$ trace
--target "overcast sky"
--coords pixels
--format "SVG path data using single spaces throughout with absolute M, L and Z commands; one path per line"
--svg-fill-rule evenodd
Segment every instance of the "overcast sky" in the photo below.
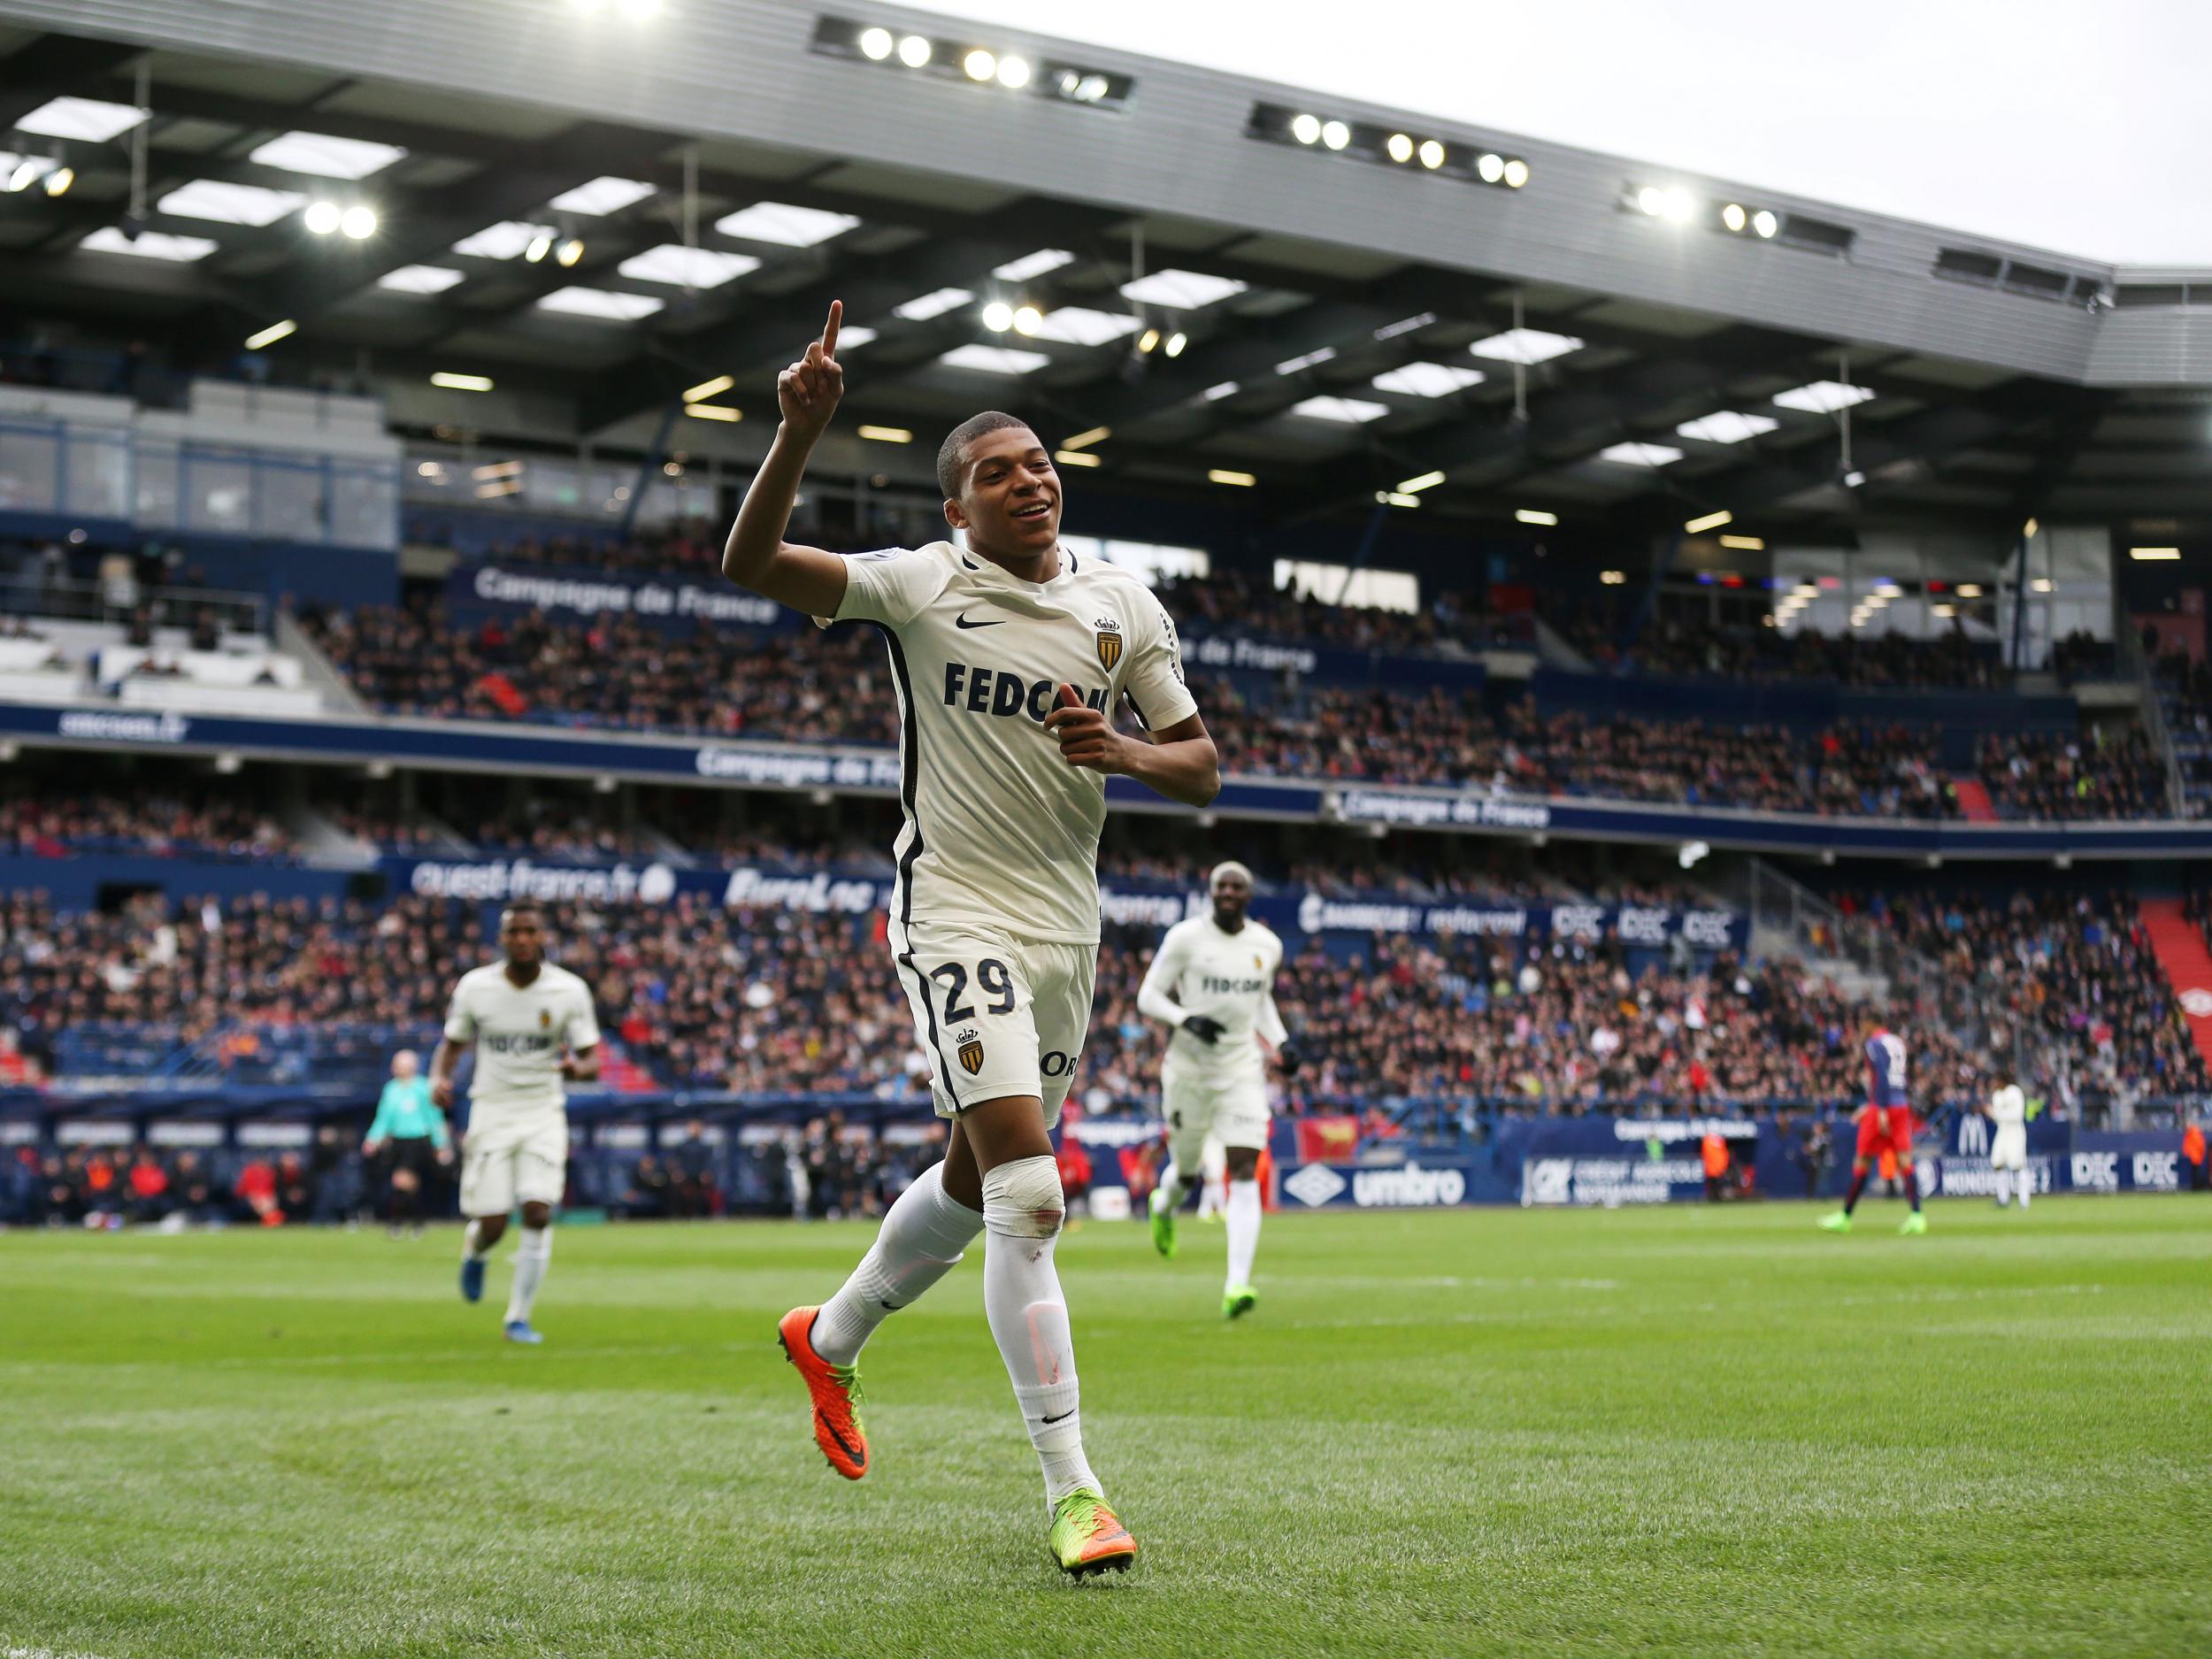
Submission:
M 1571 144 L 2113 263 L 2212 265 L 2212 0 L 1846 0 L 1841 5 L 1798 0 L 1026 0 L 1015 9 L 964 0 L 913 0 L 929 10 L 1025 27 Z

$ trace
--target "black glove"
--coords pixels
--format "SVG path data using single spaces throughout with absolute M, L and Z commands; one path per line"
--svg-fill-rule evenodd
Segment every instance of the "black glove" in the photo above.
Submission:
M 1184 1020 L 1182 1028 L 1208 1046 L 1214 1046 L 1225 1033 L 1225 1028 L 1219 1021 L 1202 1014 L 1192 1014 Z
M 1302 1065 L 1303 1057 L 1296 1047 L 1286 1041 L 1278 1046 L 1276 1055 L 1278 1064 L 1284 1077 L 1287 1078 L 1294 1074 Z

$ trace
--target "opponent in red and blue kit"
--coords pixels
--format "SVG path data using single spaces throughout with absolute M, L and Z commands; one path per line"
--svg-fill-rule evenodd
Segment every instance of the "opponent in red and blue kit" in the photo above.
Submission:
M 1863 1193 L 1870 1170 L 1886 1149 L 1893 1153 L 1912 1212 L 1900 1228 L 1907 1235 L 1924 1233 L 1927 1227 L 1912 1157 L 1913 1118 L 1907 1094 L 1908 1058 L 1905 1042 L 1870 1014 L 1863 1023 L 1862 1033 L 1869 1079 L 1868 1102 L 1859 1116 L 1853 1178 L 1843 1209 L 1823 1217 L 1819 1225 L 1825 1230 L 1847 1233 L 1852 1227 L 1852 1213 Z

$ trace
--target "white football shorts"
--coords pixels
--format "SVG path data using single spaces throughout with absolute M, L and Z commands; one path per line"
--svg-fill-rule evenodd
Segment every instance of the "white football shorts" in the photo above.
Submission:
M 2019 1170 L 2026 1167 L 2026 1141 L 2024 1126 L 2016 1125 L 2000 1125 L 1993 1138 L 1990 1156 L 1991 1167 L 2000 1170 Z
M 569 1136 L 565 1118 L 559 1114 L 535 1113 L 503 1121 L 495 1116 L 480 1125 L 473 1119 L 465 1136 L 459 1196 L 462 1213 L 468 1217 L 505 1217 L 519 1203 L 558 1204 L 564 1194 Z
M 1263 1073 L 1256 1067 L 1242 1068 L 1221 1077 L 1180 1064 L 1172 1053 L 1162 1063 L 1163 1109 L 1167 1119 L 1170 1153 L 1179 1170 L 1194 1171 L 1202 1168 L 1204 1142 L 1210 1133 L 1225 1148 L 1258 1150 L 1267 1147 L 1270 1115 Z
M 1041 1098 L 1047 1128 L 1056 1125 L 1077 1073 L 1090 1020 L 1097 952 L 1096 945 L 1032 941 L 966 924 L 951 926 L 916 922 L 893 930 L 894 958 L 929 1066 L 933 1104 L 939 1117 L 951 1118 L 980 1102 L 1015 1095 Z

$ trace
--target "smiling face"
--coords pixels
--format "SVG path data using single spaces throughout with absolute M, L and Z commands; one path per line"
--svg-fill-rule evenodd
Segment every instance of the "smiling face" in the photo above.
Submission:
M 961 450 L 958 495 L 944 503 L 947 522 L 964 532 L 970 547 L 1000 563 L 1024 564 L 1041 557 L 1057 545 L 1061 513 L 1061 483 L 1048 453 L 1035 433 L 1025 426 L 1007 426 L 967 440 Z
M 1233 930 L 1240 925 L 1248 912 L 1252 889 L 1249 879 L 1240 871 L 1225 870 L 1216 874 L 1210 884 L 1216 920 L 1223 926 Z

